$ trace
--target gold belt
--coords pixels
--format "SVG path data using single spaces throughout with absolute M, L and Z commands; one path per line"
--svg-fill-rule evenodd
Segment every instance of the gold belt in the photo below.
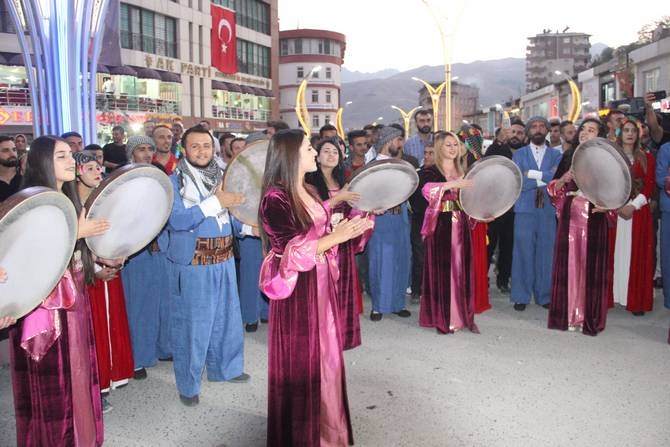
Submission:
M 449 212 L 458 211 L 462 209 L 460 203 L 456 200 L 447 200 L 443 203 L 441 211 L 444 212 Z
M 197 238 L 196 243 L 196 248 L 190 265 L 208 265 L 221 263 L 229 259 L 233 256 L 233 237 L 231 236 L 212 238 Z

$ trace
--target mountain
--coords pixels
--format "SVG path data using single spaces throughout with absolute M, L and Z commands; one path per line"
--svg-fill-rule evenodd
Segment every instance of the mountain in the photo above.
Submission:
M 348 82 L 341 85 L 341 105 L 351 101 L 353 102 L 343 110 L 343 123 L 345 128 L 360 128 L 364 125 L 377 120 L 381 116 L 385 118 L 380 123 L 388 124 L 401 121 L 401 115 L 390 107 L 394 105 L 406 111 L 418 105 L 419 94 L 422 84 L 410 78 L 416 77 L 431 83 L 441 83 L 444 79 L 444 66 L 424 66 L 395 74 L 389 77 Z M 455 82 L 477 86 L 479 90 L 479 107 L 487 107 L 507 101 L 511 98 L 518 98 L 525 90 L 525 58 L 507 58 L 493 61 L 477 61 L 466 64 L 452 64 L 452 77 L 459 76 Z
M 375 72 L 370 73 L 355 71 L 351 71 L 343 67 L 341 73 L 342 83 L 347 83 L 375 79 L 385 79 L 399 73 L 399 70 L 395 69 L 387 69 Z

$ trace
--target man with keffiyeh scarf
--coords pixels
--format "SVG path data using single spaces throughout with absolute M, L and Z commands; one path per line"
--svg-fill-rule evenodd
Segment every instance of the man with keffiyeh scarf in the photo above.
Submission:
M 198 405 L 202 372 L 206 365 L 208 381 L 246 382 L 250 377 L 244 373 L 243 336 L 234 260 L 232 253 L 232 230 L 227 207 L 239 205 L 244 199 L 240 194 L 225 192 L 221 188 L 223 172 L 214 159 L 214 145 L 212 135 L 200 125 L 187 130 L 181 139 L 184 154 L 171 178 L 174 190 L 174 204 L 168 223 L 169 237 L 168 258 L 170 262 L 171 335 L 176 382 L 182 403 L 187 406 Z

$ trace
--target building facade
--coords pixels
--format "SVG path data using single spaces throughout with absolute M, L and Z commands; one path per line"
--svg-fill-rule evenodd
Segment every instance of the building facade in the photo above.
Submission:
M 296 107 L 296 102 L 298 90 L 303 80 L 309 77 L 305 93 L 305 102 L 309 115 L 309 127 L 314 132 L 327 123 L 335 125 L 337 112 L 340 106 L 341 80 L 341 67 L 343 63 L 346 45 L 345 35 L 336 32 L 310 29 L 280 31 L 279 36 L 279 107 L 280 119 L 284 120 L 292 128 L 300 128 Z
M 477 112 L 479 103 L 479 88 L 474 86 L 453 81 L 451 83 L 451 124 L 450 129 L 442 129 L 446 120 L 445 115 L 445 89 L 443 89 L 440 97 L 438 110 L 434 117 L 442 130 L 458 130 L 466 119 Z M 433 109 L 431 95 L 424 86 L 419 91 L 419 105 L 426 109 Z M 430 85 L 435 89 L 439 87 L 440 83 L 434 83 Z
M 278 48 L 278 17 L 277 0 L 145 0 L 122 0 L 115 5 L 118 16 L 118 33 L 110 38 L 119 45 L 120 63 L 104 65 L 106 54 L 102 53 L 97 78 L 99 95 L 97 103 L 98 143 L 103 144 L 109 140 L 112 125 L 123 124 L 128 134 L 141 133 L 143 122 L 166 123 L 178 118 L 188 127 L 204 119 L 209 120 L 213 130 L 246 133 L 266 127 L 266 121 L 278 115 L 278 107 L 275 103 L 278 57 L 273 48 Z M 4 2 L 0 6 L 0 115 L 0 134 L 32 133 L 30 102 L 18 41 Z M 213 67 L 211 41 L 213 27 L 211 11 L 212 4 L 235 11 L 237 73 L 225 74 Z M 105 94 L 103 84 L 109 77 L 114 87 L 113 95 Z

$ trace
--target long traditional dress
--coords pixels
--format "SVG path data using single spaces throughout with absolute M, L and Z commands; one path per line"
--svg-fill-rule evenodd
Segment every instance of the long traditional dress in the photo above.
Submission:
M 263 261 L 260 279 L 260 288 L 270 299 L 268 346 L 268 446 L 339 446 L 353 443 L 348 405 L 336 291 L 338 277 L 337 246 L 317 256 L 318 241 L 330 228 L 330 206 L 328 202 L 315 204 L 308 210 L 314 223 L 306 232 L 300 230 L 286 190 L 272 186 L 261 200 L 260 211 L 262 225 L 269 238 L 271 250 Z
M 108 281 L 97 279 L 93 285 L 88 286 L 93 327 L 95 338 L 100 386 L 103 391 L 126 384 L 133 375 L 134 368 L 133 355 L 122 283 L 120 276 Z
M 73 274 L 68 269 L 54 290 L 36 309 L 19 321 L 11 331 L 12 346 L 11 357 L 16 423 L 17 446 L 85 446 L 102 445 L 104 436 L 98 375 L 89 301 L 85 288 L 82 267 L 77 265 Z
M 639 189 L 639 195 L 641 207 L 634 212 L 632 219 L 628 220 L 618 217 L 616 228 L 616 244 L 614 254 L 614 301 L 625 306 L 627 310 L 632 312 L 651 311 L 653 306 L 654 245 L 654 238 L 651 211 L 648 203 L 655 191 L 655 161 L 653 155 L 646 153 L 646 170 L 639 161 L 635 160 L 632 167 L 633 184 Z
M 447 180 L 435 166 L 421 171 L 422 193 L 428 202 L 422 232 L 425 243 L 425 257 L 419 322 L 422 327 L 434 327 L 441 333 L 450 333 L 465 327 L 476 333 L 478 329 L 474 321 L 475 270 L 469 217 L 457 206 L 458 190 L 446 190 L 443 184 Z
M 558 181 L 552 180 L 546 188 L 556 209 L 558 224 L 556 236 L 550 307 L 548 319 L 548 328 L 555 329 L 582 328 L 582 332 L 587 335 L 596 335 L 605 328 L 608 305 L 608 293 L 611 282 L 611 272 L 609 266 L 611 257 L 610 246 L 608 239 L 608 228 L 616 224 L 614 212 L 600 213 L 592 213 L 593 205 L 577 191 L 577 187 L 574 181 L 567 183 L 560 189 L 555 188 Z
M 356 267 L 356 254 L 362 252 L 373 231 L 369 230 L 362 235 L 338 246 L 338 262 L 339 274 L 337 299 L 340 318 L 343 349 L 348 350 L 361 345 L 361 337 L 359 315 L 363 312 L 362 295 L 358 271 Z M 341 202 L 333 209 L 333 213 L 342 213 L 344 218 L 352 218 L 361 213 L 353 209 L 345 202 Z M 329 191 L 330 197 L 338 193 L 339 189 Z

